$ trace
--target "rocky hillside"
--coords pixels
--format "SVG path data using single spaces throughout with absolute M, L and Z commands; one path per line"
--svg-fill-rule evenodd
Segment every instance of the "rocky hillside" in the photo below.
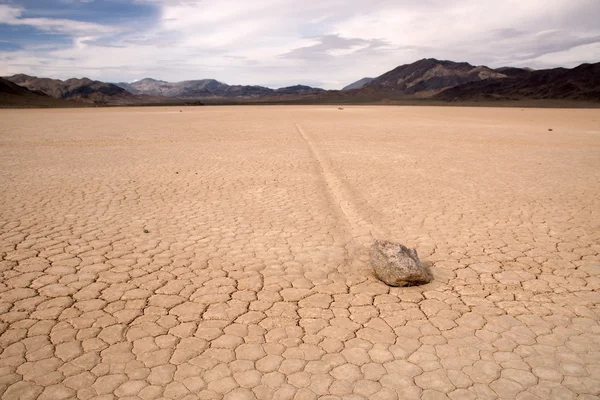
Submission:
M 473 82 L 450 88 L 438 94 L 436 98 L 445 100 L 456 101 L 493 99 L 504 100 L 543 99 L 583 100 L 600 101 L 600 63 L 584 64 L 572 69 L 561 68 L 542 70 L 511 69 L 508 73 L 509 77 L 504 79 L 493 79 L 477 82 Z
M 55 99 L 42 92 L 36 91 L 32 91 L 24 87 L 18 85 L 6 79 L 0 78 L 0 107 L 58 107 L 68 105 L 67 102 Z
M 342 88 L 342 91 L 358 89 L 362 88 L 369 83 L 374 80 L 374 78 L 366 77 L 365 77 Z
M 507 75 L 484 66 L 474 66 L 465 62 L 442 61 L 434 59 L 423 59 L 413 63 L 400 66 L 376 78 L 364 86 L 362 90 L 372 92 L 393 92 L 397 95 L 419 95 L 423 97 L 428 97 L 438 93 L 448 88 L 471 82 L 477 82 L 493 78 L 498 79 L 505 78 Z
M 73 78 L 64 81 L 56 79 L 34 77 L 22 74 L 4 78 L 10 81 L 29 90 L 42 92 L 56 99 L 66 99 L 98 104 L 128 104 L 136 101 L 135 97 L 126 90 L 113 84 L 93 80 L 86 78 L 79 79 Z

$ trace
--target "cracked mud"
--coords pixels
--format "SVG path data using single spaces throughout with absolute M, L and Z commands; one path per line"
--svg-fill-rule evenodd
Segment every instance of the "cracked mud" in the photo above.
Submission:
M 244 107 L 154 108 L 0 111 L 0 396 L 4 399 L 372 399 L 596 399 L 600 393 L 600 110 L 565 110 L 391 107 L 309 107 Z M 391 288 L 375 279 L 369 266 L 368 247 L 375 238 L 387 238 L 417 248 L 421 260 L 431 268 L 435 280 L 419 287 Z

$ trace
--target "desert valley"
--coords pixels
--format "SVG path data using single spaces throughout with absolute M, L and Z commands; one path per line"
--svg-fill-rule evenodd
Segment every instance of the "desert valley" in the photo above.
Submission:
M 596 0 L 426 0 L 210 1 L 197 0 L 0 0 L 0 400 L 600 400 L 600 10 Z
M 7 399 L 23 398 L 258 399 L 398 399 L 419 398 L 482 399 L 593 399 L 600 393 L 600 328 L 598 321 L 600 258 L 600 110 L 444 107 L 225 106 L 221 107 L 162 107 L 0 111 L 1 248 L 0 392 Z M 398 241 L 415 248 L 434 280 L 422 286 L 393 288 L 376 279 L 369 263 L 368 249 L 374 238 Z

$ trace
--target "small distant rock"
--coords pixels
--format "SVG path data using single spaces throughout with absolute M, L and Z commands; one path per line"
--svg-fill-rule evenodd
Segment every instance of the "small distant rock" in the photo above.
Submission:
M 553 129 L 551 128 L 549 128 L 548 131 L 553 131 Z
M 344 108 L 340 107 L 338 107 L 338 110 L 344 110 Z
M 143 232 L 145 233 L 149 233 L 149 230 L 148 229 L 144 229 Z
M 417 254 L 416 249 L 409 249 L 401 244 L 383 240 L 376 240 L 370 248 L 370 262 L 378 279 L 391 286 L 409 286 L 429 283 L 433 278 L 429 270 L 420 262 Z

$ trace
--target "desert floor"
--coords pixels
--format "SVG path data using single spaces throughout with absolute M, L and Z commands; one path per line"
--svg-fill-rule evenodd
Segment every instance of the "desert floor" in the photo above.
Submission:
M 383 107 L 280 106 L 137 108 L 0 111 L 0 393 L 4 399 L 157 399 L 454 399 L 592 399 L 600 396 L 600 110 Z M 374 277 L 368 263 L 368 247 L 374 238 L 388 238 L 415 247 L 436 278 L 431 284 L 408 288 L 389 288 Z

